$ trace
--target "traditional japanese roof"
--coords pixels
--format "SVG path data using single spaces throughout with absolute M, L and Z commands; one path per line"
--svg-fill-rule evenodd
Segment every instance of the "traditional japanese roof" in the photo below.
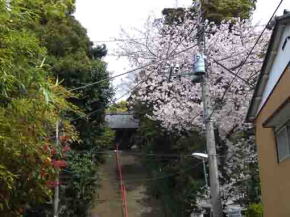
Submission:
M 285 10 L 283 16 L 276 17 L 274 21 L 274 28 L 271 37 L 266 55 L 263 64 L 258 80 L 249 108 L 246 119 L 247 122 L 253 122 L 256 118 L 261 108 L 261 103 L 266 103 L 265 99 L 263 99 L 263 95 L 267 84 L 269 79 L 269 77 L 272 67 L 277 55 L 279 47 L 281 44 L 281 39 L 284 32 L 285 26 L 290 25 L 290 14 L 289 12 Z M 290 40 L 289 38 L 289 42 L 290 44 Z M 277 79 L 276 84 L 278 81 Z
M 128 112 L 119 112 L 115 113 L 106 113 L 105 120 L 108 126 L 113 129 L 135 129 L 139 127 L 139 122 L 138 120 L 134 118 L 133 114 Z

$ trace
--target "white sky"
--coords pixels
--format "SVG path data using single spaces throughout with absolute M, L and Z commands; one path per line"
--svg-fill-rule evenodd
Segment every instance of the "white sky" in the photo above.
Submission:
M 146 21 L 149 15 L 153 15 L 156 17 L 161 16 L 161 12 L 163 8 L 173 7 L 180 6 L 178 7 L 190 6 L 193 0 L 114 0 L 104 0 L 100 1 L 96 0 L 76 0 L 76 11 L 75 16 L 87 30 L 89 36 L 92 41 L 105 41 L 120 38 L 120 29 L 122 28 L 128 31 L 132 28 L 141 28 Z M 254 13 L 253 18 L 255 23 L 265 24 L 269 19 L 280 1 L 281 0 L 258 0 L 257 4 L 257 8 Z M 131 68 L 125 59 L 118 59 L 115 57 L 108 55 L 105 60 L 108 64 L 108 70 L 115 75 L 126 71 Z M 113 83 L 115 87 L 119 87 L 116 91 L 116 98 L 127 91 L 126 84 L 126 75 L 122 78 L 116 79 Z M 276 15 L 281 15 L 284 9 L 290 10 L 290 0 L 284 0 L 284 1 Z M 113 52 L 116 48 L 115 43 L 105 43 L 107 46 L 109 54 Z

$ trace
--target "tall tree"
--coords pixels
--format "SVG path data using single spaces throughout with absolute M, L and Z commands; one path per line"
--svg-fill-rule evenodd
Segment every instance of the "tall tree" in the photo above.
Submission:
M 96 174 L 98 170 L 98 166 L 103 160 L 102 156 L 94 153 L 110 146 L 113 139 L 113 132 L 104 125 L 104 120 L 105 110 L 109 101 L 113 93 L 108 79 L 109 74 L 106 68 L 106 64 L 102 59 L 106 54 L 107 51 L 105 46 L 95 46 L 89 39 L 86 31 L 77 20 L 73 17 L 74 5 L 66 7 L 66 16 L 60 19 L 45 15 L 47 14 L 42 15 L 42 25 L 35 26 L 35 30 L 42 44 L 47 50 L 47 63 L 51 68 L 52 73 L 61 83 L 64 86 L 71 90 L 78 97 L 71 97 L 69 101 L 81 109 L 84 115 L 80 115 L 72 113 L 67 113 L 66 116 L 72 119 L 72 123 L 78 132 L 80 140 L 71 144 L 72 150 L 68 157 L 69 167 L 67 170 L 71 177 L 71 181 L 66 183 L 66 188 L 61 191 L 61 216 L 80 216 L 86 213 L 92 201 L 96 194 L 98 181 Z M 85 85 L 98 82 L 94 85 Z
M 0 128 L 6 136 L 1 139 L 1 151 L 0 164 L 1 172 L 0 211 L 4 210 L 5 216 L 18 216 L 29 205 L 37 205 L 42 202 L 49 200 L 52 192 L 45 183 L 53 178 L 55 170 L 51 164 L 52 148 L 54 141 L 55 122 L 59 118 L 72 120 L 73 128 L 68 121 L 63 121 L 64 125 L 63 132 L 76 138 L 75 127 L 79 136 L 72 144 L 73 150 L 68 154 L 69 171 L 71 175 L 71 181 L 67 183 L 70 199 L 74 198 L 76 203 L 72 203 L 63 196 L 62 204 L 76 216 L 83 215 L 86 211 L 97 187 L 97 165 L 103 159 L 98 155 L 93 152 L 111 144 L 113 135 L 111 131 L 104 126 L 104 111 L 112 93 L 108 79 L 109 74 L 106 69 L 106 63 L 101 59 L 106 53 L 105 46 L 94 47 L 86 35 L 86 31 L 75 19 L 72 14 L 75 8 L 73 0 L 31 0 L 27 1 L 21 0 L 1 1 L 0 21 L 2 30 L 0 34 L 1 40 L 0 50 L 1 66 L 1 93 L 0 98 L 3 103 L 3 113 L 1 109 Z M 58 84 L 61 84 L 70 90 L 102 80 L 99 84 L 74 91 L 75 96 Z M 15 148 L 14 156 L 8 155 L 13 150 L 6 148 L 11 146 Z M 78 107 L 82 112 L 76 113 L 72 112 Z M 19 135 L 13 142 L 13 134 Z M 65 213 L 61 215 L 69 216 L 69 212 Z M 62 195 L 68 192 L 64 190 Z M 45 150 L 41 151 L 42 145 Z M 31 186 L 35 186 L 35 190 Z M 6 198 L 3 202 L 2 198 Z
M 52 192 L 48 182 L 54 180 L 56 169 L 51 161 L 52 154 L 50 149 L 55 148 L 55 125 L 57 120 L 60 119 L 62 113 L 73 111 L 77 108 L 66 100 L 73 96 L 53 78 L 49 70 L 45 65 L 46 50 L 41 44 L 36 34 L 30 28 L 41 23 L 37 11 L 32 10 L 31 7 L 23 7 L 28 1 L 16 0 L 9 3 L 0 0 L 0 78 L 1 82 L 0 89 L 0 181 L 0 215 L 10 217 L 22 216 L 25 209 L 31 205 L 43 202 L 49 200 Z M 37 5 L 41 5 L 42 12 L 49 12 L 45 9 L 49 8 L 54 10 L 54 16 L 63 17 L 63 6 L 44 1 L 36 1 L 30 0 L 28 6 Z M 74 130 L 67 120 L 63 120 L 63 131 L 69 136 L 76 137 Z
M 62 19 L 46 19 L 45 23 L 36 29 L 39 33 L 40 40 L 46 48 L 48 52 L 47 62 L 50 66 L 53 73 L 61 82 L 64 86 L 70 89 L 78 88 L 74 92 L 79 96 L 75 98 L 71 98 L 71 102 L 81 108 L 86 115 L 90 114 L 88 117 L 84 118 L 74 116 L 73 119 L 78 119 L 72 122 L 79 131 L 81 140 L 81 145 L 77 147 L 95 146 L 97 141 L 97 136 L 99 135 L 98 128 L 104 123 L 104 112 L 112 94 L 112 92 L 108 78 L 109 74 L 106 69 L 106 63 L 101 59 L 106 53 L 106 47 L 104 46 L 94 47 L 92 42 L 90 42 L 85 29 L 80 24 L 73 16 L 72 11 L 68 11 L 68 15 Z M 79 87 L 96 82 L 103 80 L 97 84 L 78 89 Z
M 256 0 L 202 0 L 203 7 L 204 13 L 205 18 L 216 23 L 220 23 L 223 20 L 229 20 L 233 18 L 248 19 L 249 19 L 255 7 Z
M 214 109 L 212 116 L 215 120 L 217 135 L 222 152 L 219 158 L 222 162 L 223 190 L 225 194 L 224 201 L 237 201 L 246 206 L 248 197 L 248 188 L 244 187 L 244 183 L 252 181 L 251 172 L 257 173 L 257 169 L 250 170 L 251 166 L 256 164 L 256 153 L 253 138 L 248 127 L 243 124 L 244 119 L 247 108 L 247 104 L 250 100 L 252 92 L 252 87 L 255 83 L 262 63 L 263 55 L 268 43 L 269 34 L 266 32 L 262 37 L 249 57 L 248 53 L 255 43 L 260 33 L 257 27 L 251 25 L 250 21 L 241 21 L 237 19 L 232 22 L 223 22 L 218 25 L 206 22 L 205 46 L 207 61 L 212 105 Z M 200 83 L 190 82 L 193 64 L 193 56 L 198 53 L 197 39 L 198 29 L 196 20 L 187 16 L 184 22 L 167 25 L 166 20 L 153 21 L 139 37 L 144 39 L 135 43 L 129 38 L 121 48 L 121 55 L 127 55 L 132 63 L 139 67 L 146 65 L 141 73 L 136 78 L 140 83 L 135 93 L 131 98 L 137 103 L 145 104 L 148 109 L 147 117 L 160 123 L 163 128 L 171 132 L 178 131 L 182 133 L 196 129 L 203 133 L 203 115 Z
M 231 20 L 234 18 L 249 19 L 252 13 L 255 8 L 256 0 L 201 0 L 203 15 L 203 17 L 211 22 L 215 22 L 217 24 L 221 23 L 221 21 L 225 21 Z M 187 16 L 189 15 L 186 12 L 187 9 L 183 8 L 165 8 L 162 12 L 165 18 L 167 24 L 179 23 L 183 22 L 185 14 Z M 190 9 L 194 13 L 189 16 L 193 19 L 195 10 L 195 6 Z M 197 1 L 193 0 L 193 5 Z

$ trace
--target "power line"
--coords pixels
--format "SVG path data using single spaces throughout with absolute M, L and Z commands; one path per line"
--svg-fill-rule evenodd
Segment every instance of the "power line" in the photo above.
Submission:
M 145 37 L 143 38 L 139 37 L 141 38 L 127 38 L 121 39 L 123 38 L 118 38 L 107 40 L 95 40 L 91 42 L 96 43 L 114 43 L 123 42 L 130 41 L 128 42 L 135 40 L 143 40 L 147 39 L 145 40 L 149 39 Z M 154 38 L 162 38 L 160 37 L 151 37 Z
M 135 87 L 131 88 L 128 90 L 123 94 L 121 96 L 114 100 L 116 102 L 124 97 L 129 94 L 137 88 L 141 83 L 146 82 L 144 81 L 140 82 L 139 82 L 135 85 L 133 86 Z
M 146 181 L 144 182 L 149 182 L 158 180 L 165 179 L 167 178 L 176 176 L 184 173 L 190 170 L 192 170 L 196 168 L 202 164 L 202 162 L 198 162 L 194 167 L 190 167 L 186 169 L 179 171 L 175 173 L 173 173 L 166 175 L 153 178 L 137 179 L 132 179 L 126 180 L 125 178 L 125 183 L 139 182 L 142 181 L 140 182 Z
M 70 120 L 68 120 L 72 122 L 80 119 L 90 118 L 89 117 L 98 112 L 103 110 L 103 108 L 99 108 L 101 109 L 96 109 L 96 110 L 91 112 L 84 116 L 83 116 Z
M 258 43 L 262 36 L 266 30 L 269 24 L 272 20 L 276 13 L 279 8 L 284 0 L 281 0 L 280 2 L 273 13 L 267 24 L 263 29 L 263 30 L 260 34 L 251 50 L 250 51 L 246 58 L 243 62 L 238 71 L 236 74 L 238 74 L 241 70 L 243 66 L 244 66 L 248 59 L 251 54 Z
M 139 156 L 150 157 L 156 157 L 173 158 L 175 159 L 184 157 L 188 157 L 192 158 L 192 155 L 189 154 L 187 155 L 169 154 L 163 153 L 156 154 L 154 153 L 136 152 L 126 151 L 120 150 L 119 153 L 122 154 L 126 154 Z M 105 150 L 101 151 L 96 151 L 90 152 L 93 154 L 100 154 L 113 155 L 115 154 L 115 150 Z M 76 151 L 76 153 L 80 153 L 85 152 L 87 151 Z
M 74 121 L 81 119 L 85 119 L 88 118 L 94 114 L 104 109 L 102 108 L 98 109 L 95 109 L 97 110 L 91 112 L 88 114 L 84 116 L 83 116 L 70 120 L 71 122 Z M 125 92 L 127 93 L 125 93 L 116 99 L 114 100 L 117 101 L 121 99 L 132 91 L 136 88 L 137 88 L 138 85 L 140 85 L 140 83 L 139 83 L 136 85 L 131 89 L 127 91 Z
M 160 154 L 160 153 L 158 154 L 152 153 L 138 152 L 124 151 L 120 150 L 119 153 L 122 154 L 122 153 L 125 154 L 135 155 L 139 156 L 154 157 L 162 157 L 175 158 L 175 159 L 177 158 L 188 157 L 192 158 L 192 155 L 188 154 L 188 155 L 169 154 L 164 154 L 166 153 Z M 96 153 L 110 154 L 114 154 L 116 152 L 113 150 L 107 150 L 109 151 L 93 152 Z
M 190 154 L 178 154 L 160 153 L 153 153 L 139 152 L 135 152 L 129 151 L 119 150 L 119 153 L 122 154 L 134 155 L 139 156 L 161 158 L 172 158 L 172 160 L 180 158 L 190 158 L 194 159 L 194 157 Z M 115 150 L 104 150 L 102 151 L 93 151 L 92 154 L 100 154 L 113 155 L 115 154 Z M 217 154 L 215 155 L 219 157 L 224 157 L 228 155 L 226 154 L 221 154 L 223 155 Z M 78 153 L 87 152 L 85 151 L 75 151 Z
M 131 70 L 125 72 L 111 77 L 100 80 L 95 82 L 89 83 L 85 85 L 75 88 L 70 89 L 70 91 L 74 91 L 87 88 L 88 87 L 93 86 L 97 84 L 101 83 L 105 81 L 109 81 L 121 76 L 132 73 L 138 70 L 140 70 L 155 64 L 158 63 L 169 60 L 175 56 L 187 51 L 197 46 L 197 44 L 194 45 L 186 48 L 185 49 L 178 52 L 171 56 L 164 59 L 162 59 L 158 61 L 154 61 L 150 63 L 144 65 Z
M 105 79 L 100 80 L 96 82 L 90 83 L 87 84 L 76 88 L 70 89 L 70 91 L 74 91 L 87 88 L 88 87 L 101 83 L 105 81 L 113 80 L 114 79 L 121 76 L 131 73 L 135 72 L 135 71 L 143 69 L 147 67 L 155 64 L 160 62 L 168 60 L 173 57 L 189 50 L 197 46 L 199 44 L 194 44 L 196 45 L 190 46 L 174 54 L 170 53 L 169 57 L 166 58 L 158 61 L 154 61 L 145 65 L 139 67 L 128 71 Z M 201 31 L 201 30 L 197 33 L 199 34 Z M 177 48 L 177 47 L 173 50 L 175 51 Z M 135 39 L 130 39 L 133 40 Z
M 192 167 L 187 168 L 177 172 L 162 176 L 160 176 L 152 178 L 136 178 L 124 179 L 124 182 L 127 183 L 145 182 L 149 182 L 163 179 L 176 176 L 183 173 L 188 172 L 186 171 L 194 169 L 196 168 L 202 164 L 202 162 L 200 161 Z M 75 174 L 75 173 L 69 170 L 63 169 L 63 171 L 71 174 Z M 100 179 L 105 181 L 108 180 L 112 180 L 110 179 Z M 94 176 L 95 178 L 95 174 L 91 176 Z M 117 180 L 118 182 L 118 179 Z
M 100 80 L 96 82 L 90 83 L 87 84 L 76 88 L 70 89 L 70 91 L 74 91 L 87 88 L 88 87 L 93 86 L 97 84 L 101 83 L 105 81 L 109 81 L 121 76 L 134 72 L 138 70 L 140 70 L 157 63 L 158 62 L 164 61 L 162 60 L 159 61 L 150 63 L 136 68 L 120 74 L 107 78 Z
M 212 59 L 214 62 L 227 71 L 231 74 L 235 76 L 246 83 L 249 87 L 253 88 L 253 84 L 252 86 L 248 81 L 241 77 L 237 74 L 236 74 L 231 70 L 221 63 L 214 59 Z
M 115 98 L 115 102 L 121 99 L 128 94 L 134 92 L 132 91 L 136 90 L 137 87 L 141 84 L 145 82 L 149 79 L 149 76 L 155 71 L 150 72 L 146 77 L 148 78 L 142 80 L 138 82 L 137 83 L 133 88 L 131 88 L 122 95 L 116 99 Z
M 117 101 L 121 99 L 128 94 L 133 91 L 141 84 L 148 80 L 149 76 L 154 72 L 150 72 L 152 73 L 148 73 L 150 74 L 148 75 L 146 81 L 145 79 L 140 81 L 132 88 L 127 91 L 122 95 L 116 99 L 114 100 Z M 92 112 L 91 112 L 88 114 L 84 116 L 83 116 L 70 120 L 71 122 L 74 121 L 81 119 L 89 118 L 92 115 L 99 111 L 103 110 L 103 108 L 101 108 L 96 110 Z
M 222 102 L 223 102 L 226 95 L 233 83 L 235 79 L 238 75 L 240 72 L 242 68 L 246 63 L 248 59 L 252 53 L 254 49 L 258 43 L 262 36 L 266 30 L 268 25 L 269 25 L 276 13 L 279 8 L 283 2 L 285 0 L 281 0 L 280 2 L 274 11 L 271 17 L 268 22 L 265 26 L 263 30 L 258 37 L 255 43 L 248 54 L 244 61 L 242 63 L 238 70 L 234 75 L 234 77 L 231 81 L 228 86 L 225 90 L 222 96 L 221 101 Z M 217 109 L 217 107 L 215 104 L 214 108 L 209 117 L 210 118 Z

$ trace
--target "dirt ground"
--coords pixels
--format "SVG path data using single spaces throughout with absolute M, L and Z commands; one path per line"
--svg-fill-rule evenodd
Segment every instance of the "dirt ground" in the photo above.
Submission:
M 127 197 L 128 209 L 129 217 L 161 217 L 163 216 L 161 212 L 159 202 L 154 199 L 150 198 L 147 193 L 146 186 L 146 179 L 148 182 L 148 177 L 143 166 L 137 156 L 132 155 L 129 153 L 121 153 L 120 158 L 124 179 L 125 184 L 127 192 Z M 121 206 L 122 203 L 119 188 L 119 183 L 118 176 L 115 159 L 115 155 L 108 155 L 106 163 L 102 167 L 100 172 L 102 177 L 101 186 L 98 197 L 96 199 L 93 207 L 91 211 L 92 217 L 123 217 Z

